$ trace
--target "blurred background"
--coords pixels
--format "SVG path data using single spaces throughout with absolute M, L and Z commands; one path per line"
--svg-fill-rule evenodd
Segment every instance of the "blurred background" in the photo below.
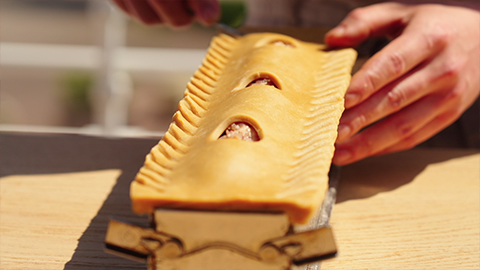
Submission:
M 129 19 L 106 1 L 100 0 L 1 0 L 0 5 L 0 58 L 1 70 L 0 105 L 0 127 L 4 130 L 51 131 L 82 133 L 103 133 L 109 135 L 145 135 L 166 130 L 189 79 L 201 62 L 211 39 L 217 30 L 196 25 L 181 31 L 175 31 L 165 27 L 147 27 Z
M 0 99 L 0 131 L 54 132 L 128 136 L 157 136 L 167 129 L 188 81 L 201 62 L 211 39 L 218 31 L 213 27 L 205 27 L 195 24 L 187 29 L 175 30 L 162 26 L 155 27 L 145 26 L 129 18 L 106 0 L 1 0 L 0 5 L 0 72 L 1 76 Z M 332 26 L 339 22 L 353 6 L 349 1 L 301 1 L 279 0 L 274 1 L 222 0 L 222 20 L 230 23 L 261 26 L 310 26 L 315 25 Z M 329 8 L 311 8 L 320 4 Z M 321 36 L 317 34 L 317 39 L 321 42 Z
M 201 63 L 211 39 L 217 32 L 216 27 L 205 27 L 195 24 L 186 29 L 174 30 L 164 26 L 145 26 L 129 18 L 106 0 L 0 0 L 0 131 L 55 132 L 118 136 L 161 136 L 168 126 L 191 76 Z M 222 22 L 235 26 L 242 24 L 242 31 L 268 31 L 284 33 L 306 41 L 322 42 L 324 32 L 336 25 L 355 7 L 369 5 L 380 0 L 221 0 L 222 10 Z M 480 147 L 480 138 L 478 134 L 479 100 L 469 110 L 474 117 L 459 120 L 460 124 L 441 132 L 447 135 L 449 146 L 462 147 Z M 389 41 L 380 39 L 367 41 L 358 48 L 359 56 L 354 70 L 358 69 L 367 58 Z M 467 6 L 478 7 L 478 1 L 446 1 Z

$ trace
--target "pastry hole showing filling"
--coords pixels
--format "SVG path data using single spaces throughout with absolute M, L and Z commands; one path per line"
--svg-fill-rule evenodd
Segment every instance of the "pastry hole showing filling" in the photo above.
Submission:
M 278 40 L 272 42 L 270 43 L 276 46 L 291 47 L 293 48 L 294 46 L 290 43 L 284 41 Z
M 219 138 L 220 139 L 235 139 L 247 141 L 259 141 L 260 139 L 257 132 L 250 124 L 243 122 L 235 122 L 231 124 L 230 124 L 222 134 Z
M 279 88 L 273 81 L 273 80 L 268 77 L 261 77 L 259 78 L 258 78 L 249 83 L 247 86 L 248 87 L 256 85 L 268 85 L 273 86 L 278 89 Z

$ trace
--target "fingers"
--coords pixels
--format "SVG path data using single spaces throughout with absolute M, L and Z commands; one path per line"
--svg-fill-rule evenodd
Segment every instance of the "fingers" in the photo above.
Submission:
M 204 25 L 210 25 L 216 22 L 220 16 L 220 8 L 218 0 L 112 0 L 118 7 L 141 22 L 148 25 L 159 24 L 165 24 L 175 28 L 184 27 L 190 25 L 195 20 Z
M 368 38 L 390 34 L 395 34 L 399 29 L 405 25 L 404 18 L 410 10 L 407 6 L 395 3 L 385 3 L 362 8 L 358 8 L 349 13 L 345 19 L 338 26 L 334 28 L 325 35 L 325 44 L 335 47 L 339 46 L 344 47 L 356 46 Z
M 135 18 L 144 23 L 150 25 L 155 24 L 159 24 L 163 22 L 162 20 L 151 7 L 146 0 L 124 0 L 123 3 L 127 10 L 127 13 L 131 15 Z
M 426 96 L 414 103 L 376 123 L 342 143 L 336 144 L 336 151 L 333 162 L 338 165 L 343 165 L 351 163 L 366 157 L 409 148 L 427 139 L 453 122 L 460 116 L 463 109 L 459 105 L 463 91 L 461 86 L 454 89 L 449 89 Z
M 181 27 L 186 26 L 192 23 L 194 18 L 194 13 L 190 8 L 185 1 L 171 0 L 147 0 L 147 1 L 156 13 L 159 14 L 163 21 L 168 24 L 174 27 Z M 131 0 L 136 1 L 138 0 Z
M 338 165 L 343 165 L 374 155 L 407 138 L 418 131 L 422 127 L 432 120 L 435 116 L 431 109 L 436 101 L 434 97 L 424 98 L 423 102 L 418 102 L 402 110 L 402 113 L 394 114 L 370 127 L 341 144 L 337 144 L 333 162 Z
M 369 37 L 389 34 L 396 35 L 399 31 L 403 31 L 402 35 L 397 38 L 366 62 L 362 68 L 354 75 L 345 97 L 345 108 L 350 108 L 362 102 L 384 86 L 401 76 L 436 53 L 444 47 L 449 39 L 449 34 L 442 28 L 434 24 L 411 24 L 405 27 L 409 23 L 411 10 L 408 6 L 394 3 L 386 3 L 358 9 L 349 14 L 339 27 L 327 33 L 325 41 L 330 45 L 355 46 Z
M 217 0 L 188 0 L 189 5 L 196 15 L 196 19 L 202 24 L 208 26 L 213 24 L 219 20 L 221 12 L 220 10 L 220 6 Z
M 442 54 L 441 56 L 412 70 L 399 79 L 376 93 L 366 101 L 351 109 L 346 110 L 340 121 L 337 143 L 338 151 L 334 160 L 340 164 L 345 162 L 349 163 L 375 154 L 382 153 L 391 147 L 408 147 L 413 143 L 418 143 L 444 128 L 451 120 L 441 116 L 442 125 L 418 131 L 434 118 L 442 115 L 446 110 L 458 112 L 462 111 L 468 102 L 462 101 L 462 97 L 465 98 L 462 91 L 467 88 L 466 84 L 459 82 L 459 75 L 464 63 L 457 58 L 450 60 Z M 460 113 L 451 113 L 454 117 L 458 117 Z M 424 135 L 419 132 L 426 132 Z
M 398 111 L 421 98 L 423 96 L 428 95 L 440 89 L 445 89 L 453 87 L 458 80 L 459 70 L 458 66 L 462 64 L 455 64 L 451 62 L 446 63 L 441 59 L 434 61 L 425 63 L 413 69 L 397 80 L 373 94 L 369 99 L 354 107 L 345 111 L 340 121 L 339 125 L 337 143 L 341 143 L 367 126 L 393 113 Z
M 353 77 L 345 98 L 345 104 L 346 108 L 350 108 L 362 102 L 384 86 L 393 81 L 439 52 L 447 43 L 450 37 L 449 33 L 442 28 L 435 25 L 418 27 L 412 26 L 405 29 L 404 33 L 367 61 L 365 64 Z
M 436 117 L 431 121 L 421 128 L 416 132 L 393 145 L 375 154 L 377 155 L 381 155 L 395 152 L 410 149 L 419 144 L 425 141 L 433 136 L 439 132 L 445 127 L 454 122 L 457 118 L 456 114 L 449 111 Z
M 388 19 L 391 6 L 383 5 L 386 16 L 371 14 L 367 16 L 372 9 L 368 8 L 344 21 L 345 30 L 337 37 L 337 41 L 343 38 L 344 44 L 356 44 L 368 37 L 384 34 L 397 36 L 393 41 L 369 60 L 353 77 L 345 98 L 347 109 L 344 113 L 340 122 L 334 163 L 341 165 L 348 164 L 366 157 L 407 149 L 427 139 L 447 126 L 460 116 L 479 94 L 478 60 L 478 40 L 471 37 L 478 37 L 478 27 L 474 31 L 468 27 L 478 21 L 478 12 L 475 19 L 466 15 L 473 15 L 465 10 L 447 8 L 436 5 L 422 5 L 405 7 L 403 16 L 400 20 L 393 15 Z M 393 25 L 393 30 L 388 27 Z

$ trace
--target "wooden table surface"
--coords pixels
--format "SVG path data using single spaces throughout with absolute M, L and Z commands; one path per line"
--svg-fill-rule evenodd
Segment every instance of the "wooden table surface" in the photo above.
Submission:
M 60 269 L 74 270 L 90 269 L 146 269 L 145 265 L 120 258 L 103 252 L 103 240 L 109 218 L 113 216 L 139 223 L 145 223 L 145 219 L 131 214 L 128 193 L 128 186 L 150 148 L 156 143 L 158 139 L 111 139 L 65 135 L 0 134 L 0 270 L 23 269 L 47 270 Z M 480 269 L 480 150 L 439 149 L 414 149 L 408 151 L 365 160 L 342 168 L 342 174 L 337 201 L 332 214 L 331 224 L 334 230 L 339 250 L 338 257 L 322 262 L 322 269 Z

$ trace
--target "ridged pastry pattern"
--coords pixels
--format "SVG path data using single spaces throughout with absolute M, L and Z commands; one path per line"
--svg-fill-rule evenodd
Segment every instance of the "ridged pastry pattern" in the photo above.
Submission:
M 294 156 L 292 164 L 285 177 L 287 189 L 279 195 L 287 197 L 294 196 L 306 196 L 306 193 L 315 193 L 318 188 L 319 177 L 328 182 L 328 173 L 334 149 L 333 143 L 336 137 L 336 133 L 332 132 L 332 127 L 338 126 L 338 112 L 343 110 L 343 99 L 344 91 L 340 91 L 347 88 L 354 59 L 351 52 L 347 53 L 344 51 L 331 51 L 325 54 L 325 59 L 324 63 L 316 74 L 315 79 L 315 84 L 311 92 L 312 99 L 307 106 L 307 111 L 305 115 L 305 121 L 300 142 Z
M 189 83 L 168 130 L 160 142 L 152 148 L 131 186 L 131 198 L 134 211 L 141 213 L 151 213 L 156 208 L 200 209 L 234 211 L 280 211 L 288 213 L 292 223 L 304 223 L 316 212 L 322 201 L 328 185 L 328 173 L 334 150 L 334 144 L 339 119 L 343 110 L 343 97 L 350 79 L 350 72 L 356 57 L 355 50 L 349 49 L 328 51 L 321 45 L 303 42 L 280 34 L 260 33 L 237 37 L 220 34 L 214 38 L 202 64 L 194 74 Z M 234 122 L 247 122 L 258 134 L 260 141 L 250 142 L 232 139 L 218 139 L 226 128 Z M 274 83 L 268 85 L 250 85 L 253 80 L 267 78 Z
M 227 48 L 232 47 L 235 42 L 234 38 L 223 34 L 217 37 L 214 37 L 211 44 L 208 52 L 202 64 L 191 79 L 187 86 L 184 97 L 180 102 L 177 111 L 173 117 L 173 121 L 163 138 L 151 151 L 146 157 L 145 164 L 139 171 L 135 179 L 136 183 L 147 186 L 159 192 L 163 192 L 169 184 L 169 173 L 177 162 L 186 152 L 191 138 L 197 131 L 201 119 L 208 107 L 209 98 L 214 88 L 222 70 L 227 62 L 230 52 Z

